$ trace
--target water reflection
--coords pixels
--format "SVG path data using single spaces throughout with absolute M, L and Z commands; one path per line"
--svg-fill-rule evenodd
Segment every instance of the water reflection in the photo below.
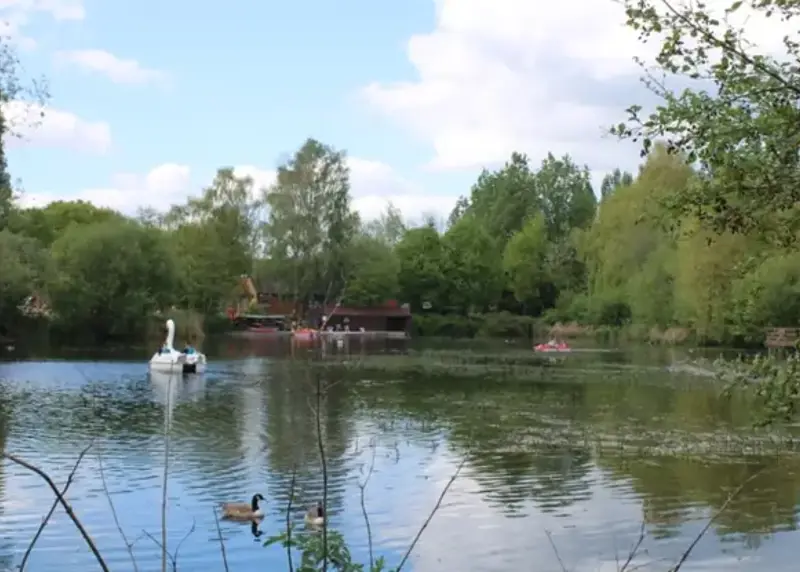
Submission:
M 259 525 L 220 523 L 232 570 L 285 569 L 285 553 L 280 549 L 263 549 L 257 541 L 284 528 L 290 481 L 296 471 L 297 486 L 292 518 L 301 524 L 304 511 L 322 496 L 322 474 L 317 437 L 316 388 L 323 387 L 328 395 L 319 405 L 321 435 L 327 458 L 330 523 L 344 532 L 357 559 L 366 561 L 367 541 L 358 486 L 374 456 L 375 465 L 366 495 L 377 554 L 397 563 L 461 459 L 467 457 L 467 466 L 419 543 L 411 564 L 414 570 L 504 570 L 518 568 L 561 569 L 545 532 L 549 531 L 566 566 L 572 570 L 617 570 L 614 564 L 634 542 L 644 521 L 648 534 L 638 564 L 666 570 L 741 481 L 764 470 L 722 513 L 690 562 L 712 569 L 735 564 L 737 570 L 794 570 L 791 534 L 795 531 L 800 461 L 778 456 L 792 444 L 751 431 L 751 405 L 744 399 L 722 400 L 712 383 L 667 372 L 658 359 L 621 352 L 614 358 L 583 355 L 538 383 L 422 379 L 390 380 L 339 377 L 278 359 L 282 355 L 307 351 L 284 342 L 257 345 L 242 339 L 229 342 L 236 357 L 228 360 L 218 352 L 205 375 L 169 379 L 169 375 L 147 375 L 145 360 L 106 362 L 24 362 L 0 364 L 0 437 L 5 448 L 39 464 L 62 484 L 80 449 L 94 437 L 103 453 L 105 477 L 124 530 L 132 540 L 140 569 L 158 569 L 159 549 L 142 531 L 159 538 L 164 420 L 171 436 L 168 549 L 173 550 L 194 526 L 179 552 L 184 569 L 213 569 L 209 562 L 221 562 L 213 511 L 224 501 L 245 501 L 258 491 L 267 496 L 267 518 Z M 36 476 L 7 463 L 0 466 L 0 569 L 13 569 L 52 499 Z M 70 501 L 115 570 L 131 569 L 128 553 L 113 524 L 94 455 L 89 454 L 69 492 Z M 32 556 L 30 570 L 81 570 L 94 565 L 68 519 L 59 511 Z M 383 343 L 376 349 L 355 341 L 331 352 L 402 351 L 403 347 Z

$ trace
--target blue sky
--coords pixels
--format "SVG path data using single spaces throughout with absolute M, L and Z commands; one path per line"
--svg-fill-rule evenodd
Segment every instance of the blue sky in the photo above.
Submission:
M 526 152 L 536 164 L 549 152 L 568 153 L 591 168 L 595 182 L 616 166 L 633 169 L 638 162 L 637 150 L 604 136 L 602 129 L 624 118 L 624 108 L 644 97 L 631 56 L 649 54 L 625 28 L 620 5 L 610 1 L 578 0 L 562 4 L 528 0 L 406 0 L 399 4 L 364 0 L 200 3 L 185 0 L 121 2 L 90 0 L 0 0 L 0 13 L 8 23 L 29 75 L 46 75 L 52 95 L 42 125 L 17 124 L 25 139 L 11 142 L 9 161 L 13 176 L 20 177 L 24 204 L 42 204 L 58 198 L 82 198 L 130 212 L 143 205 L 165 206 L 199 190 L 220 166 L 233 166 L 262 185 L 270 183 L 271 171 L 309 135 L 347 151 L 351 159 L 354 205 L 367 216 L 374 216 L 391 200 L 411 219 L 428 212 L 446 216 L 458 195 L 467 192 L 481 168 L 498 166 L 515 150 Z

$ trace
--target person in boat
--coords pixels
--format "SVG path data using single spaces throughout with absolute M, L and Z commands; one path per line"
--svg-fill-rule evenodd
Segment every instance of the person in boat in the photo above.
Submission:
M 196 349 L 195 349 L 193 344 L 193 340 L 189 340 L 185 346 L 182 352 L 183 353 L 187 355 L 191 355 L 195 353 L 196 353 Z

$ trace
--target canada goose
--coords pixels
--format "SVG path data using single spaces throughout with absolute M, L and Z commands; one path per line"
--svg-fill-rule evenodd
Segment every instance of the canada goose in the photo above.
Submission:
M 317 503 L 315 507 L 309 509 L 305 516 L 305 522 L 312 526 L 322 526 L 325 522 L 325 511 L 321 503 Z
M 263 501 L 264 497 L 260 494 L 255 494 L 252 498 L 251 503 L 222 503 L 221 507 L 223 518 L 234 520 L 251 520 L 263 518 L 264 514 L 263 510 L 259 506 L 259 501 Z

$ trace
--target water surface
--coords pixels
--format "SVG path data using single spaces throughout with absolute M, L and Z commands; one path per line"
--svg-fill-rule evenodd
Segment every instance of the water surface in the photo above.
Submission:
M 762 470 L 715 521 L 682 570 L 794 570 L 800 463 L 788 437 L 754 432 L 752 406 L 743 398 L 723 399 L 713 380 L 673 364 L 687 357 L 679 352 L 630 350 L 625 352 L 587 352 L 571 356 L 533 381 L 424 379 L 351 374 L 345 379 L 328 373 L 319 381 L 328 387 L 321 418 L 328 471 L 328 497 L 331 525 L 344 533 L 357 560 L 367 562 L 367 534 L 360 504 L 360 487 L 374 458 L 374 469 L 365 491 L 375 552 L 396 565 L 462 459 L 467 462 L 413 553 L 407 570 L 561 570 L 561 563 L 571 571 L 618 570 L 644 526 L 645 536 L 634 564 L 641 570 L 668 570 L 739 483 Z M 301 501 L 291 516 L 300 524 L 304 509 L 321 498 L 322 476 L 314 416 L 316 373 L 290 364 L 287 344 L 229 339 L 210 354 L 212 367 L 205 375 L 177 383 L 147 376 L 145 359 L 83 353 L 94 361 L 63 359 L 0 362 L 0 438 L 5 449 L 43 468 L 62 487 L 81 450 L 93 441 L 67 496 L 114 572 L 132 570 L 130 556 L 109 508 L 107 488 L 140 570 L 160 570 L 160 540 L 166 428 L 169 435 L 168 551 L 179 545 L 179 570 L 223 570 L 213 510 L 220 501 L 247 500 L 257 491 L 267 497 L 267 517 L 255 533 L 249 525 L 221 522 L 230 570 L 286 570 L 286 554 L 280 547 L 262 548 L 263 539 L 284 529 L 292 471 L 296 467 L 296 493 Z M 53 498 L 41 478 L 7 461 L 0 466 L 0 570 L 14 570 Z M 29 570 L 81 571 L 99 569 L 66 514 L 59 508 L 40 539 L 27 565 Z M 354 345 L 341 351 L 387 351 Z

